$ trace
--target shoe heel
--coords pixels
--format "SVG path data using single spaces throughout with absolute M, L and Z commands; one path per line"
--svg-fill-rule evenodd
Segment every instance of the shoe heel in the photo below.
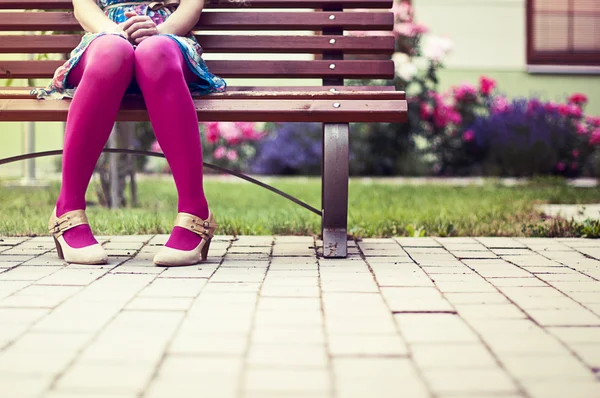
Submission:
M 208 256 L 209 246 L 210 248 L 211 239 L 209 239 L 209 241 L 208 239 L 203 247 L 202 246 L 201 253 L 201 257 L 202 261 L 206 261 Z
M 59 260 L 60 259 L 64 259 L 64 257 L 61 245 L 60 244 L 56 238 L 54 236 L 54 240 L 56 247 Z

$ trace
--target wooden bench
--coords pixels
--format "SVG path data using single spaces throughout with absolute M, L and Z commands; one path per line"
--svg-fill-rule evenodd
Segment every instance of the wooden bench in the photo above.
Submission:
M 349 122 L 405 122 L 407 117 L 407 104 L 404 93 L 387 86 L 344 86 L 345 79 L 392 79 L 395 67 L 389 57 L 394 51 L 394 37 L 384 34 L 344 35 L 344 31 L 391 31 L 393 27 L 392 0 L 247 0 L 245 5 L 208 5 L 197 26 L 198 38 L 206 54 L 221 53 L 217 61 L 208 57 L 207 63 L 212 72 L 226 79 L 238 78 L 255 79 L 255 86 L 237 87 L 231 84 L 227 92 L 194 98 L 200 121 L 213 121 L 323 122 L 322 211 L 306 206 L 322 216 L 323 252 L 325 257 L 346 257 L 347 251 L 348 172 L 349 152 Z M 69 53 L 79 42 L 82 29 L 74 17 L 71 0 L 0 0 L 0 31 L 12 33 L 0 36 L 0 54 Z M 37 100 L 30 95 L 30 87 L 0 87 L 0 122 L 21 121 L 65 121 L 71 101 Z M 46 60 L 0 60 L 0 79 L 50 78 L 62 61 Z M 127 96 L 123 102 L 118 121 L 147 121 L 148 116 L 141 96 Z M 311 54 L 316 56 L 303 60 L 279 60 L 265 59 L 241 60 L 236 53 L 269 54 Z M 268 86 L 267 81 L 275 78 L 298 79 L 318 79 L 320 85 L 283 87 Z M 54 151 L 0 160 L 0 164 L 32 157 L 61 153 Z M 313 31 L 313 35 L 280 34 L 272 31 Z M 39 31 L 68 32 L 57 35 L 24 34 Z M 356 55 L 378 55 L 372 59 L 346 59 Z

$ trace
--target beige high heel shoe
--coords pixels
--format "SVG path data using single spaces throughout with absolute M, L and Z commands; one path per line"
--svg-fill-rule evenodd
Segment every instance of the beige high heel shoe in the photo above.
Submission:
M 91 265 L 100 265 L 108 263 L 108 257 L 104 249 L 99 243 L 81 248 L 73 248 L 68 245 L 63 236 L 65 232 L 77 226 L 89 224 L 84 210 L 76 210 L 68 212 L 59 217 L 56 216 L 56 207 L 50 217 L 48 229 L 54 238 L 56 246 L 58 257 L 70 263 L 86 264 Z
M 179 213 L 176 218 L 175 222 L 175 226 L 184 228 L 202 237 L 201 241 L 195 249 L 188 251 L 181 250 L 163 246 L 154 257 L 154 264 L 162 266 L 178 266 L 195 265 L 202 261 L 206 261 L 211 240 L 218 225 L 212 213 L 210 213 L 206 221 L 198 217 L 188 213 Z

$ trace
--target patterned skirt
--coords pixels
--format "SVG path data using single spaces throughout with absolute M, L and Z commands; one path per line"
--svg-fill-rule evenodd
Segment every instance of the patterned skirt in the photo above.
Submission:
M 184 57 L 189 68 L 199 79 L 192 83 L 187 83 L 192 94 L 202 95 L 217 92 L 223 92 L 226 88 L 226 82 L 221 78 L 211 73 L 202 58 L 202 48 L 193 35 L 184 37 L 171 34 L 162 34 L 173 40 L 178 46 Z M 68 76 L 70 72 L 78 63 L 91 43 L 99 37 L 110 34 L 121 36 L 125 40 L 124 36 L 118 33 L 87 33 L 83 37 L 79 45 L 72 51 L 68 60 L 56 70 L 53 78 L 46 88 L 37 88 L 31 91 L 39 99 L 53 99 L 72 98 L 77 87 L 68 86 Z M 171 13 L 166 8 L 155 11 L 151 10 L 147 4 L 113 7 L 106 11 L 106 15 L 116 23 L 122 23 L 127 19 L 124 15 L 126 11 L 133 11 L 140 15 L 148 15 L 157 25 L 165 21 Z M 134 83 L 128 92 L 135 92 L 137 87 Z

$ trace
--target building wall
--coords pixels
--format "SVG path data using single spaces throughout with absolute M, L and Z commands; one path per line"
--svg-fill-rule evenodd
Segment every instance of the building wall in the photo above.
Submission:
M 416 10 L 417 19 L 429 27 L 433 34 L 450 38 L 454 43 L 454 49 L 445 62 L 446 67 L 441 73 L 441 89 L 464 81 L 475 83 L 483 73 L 498 80 L 500 90 L 510 96 L 540 96 L 545 99 L 560 100 L 574 92 L 584 92 L 590 99 L 587 112 L 594 115 L 600 115 L 600 75 L 574 75 L 528 74 L 526 66 L 526 0 L 412 0 Z

